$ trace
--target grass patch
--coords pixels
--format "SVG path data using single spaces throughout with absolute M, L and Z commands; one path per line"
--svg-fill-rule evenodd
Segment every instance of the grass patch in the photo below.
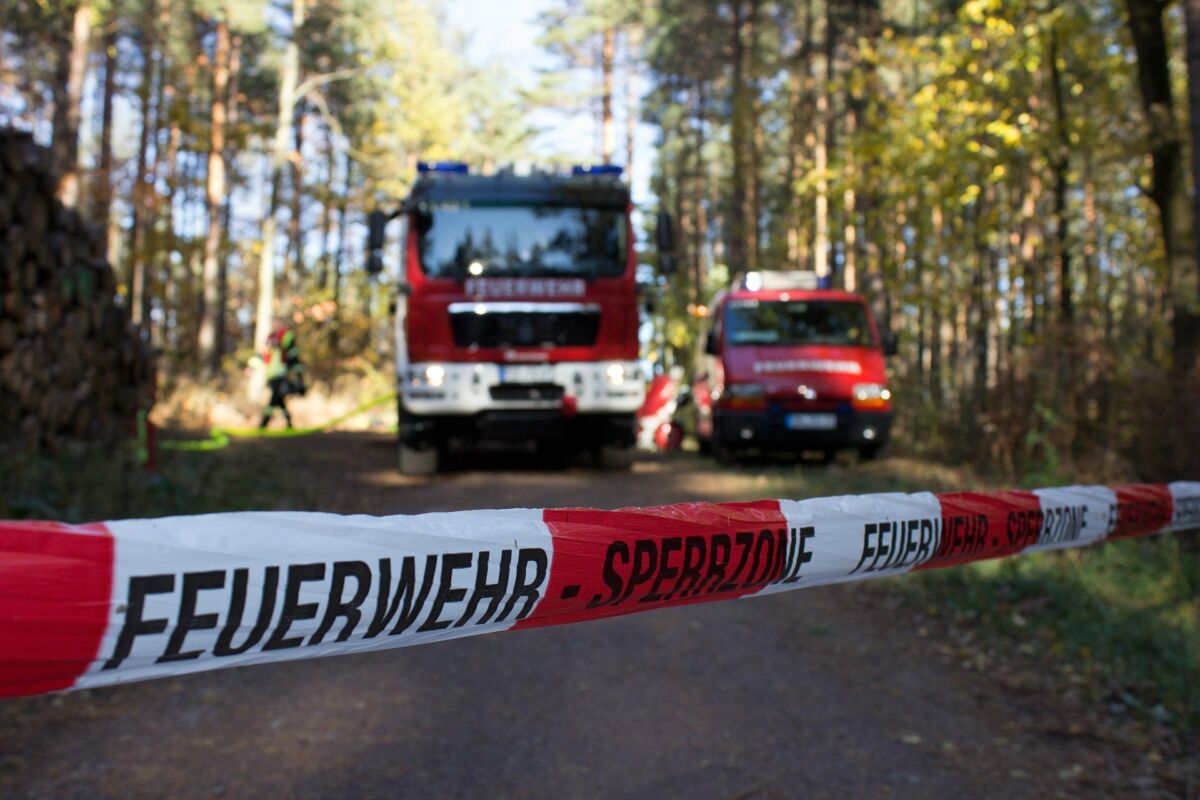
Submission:
M 270 510 L 303 506 L 305 498 L 303 489 L 255 463 L 236 447 L 213 453 L 159 452 L 159 469 L 154 473 L 145 472 L 136 462 L 131 451 L 124 448 L 109 450 L 79 448 L 50 457 L 7 454 L 0 461 L 0 519 L 49 519 L 73 523 L 78 522 L 203 513 L 244 509 Z
M 1044 653 L 1068 676 L 1079 676 L 1098 698 L 1119 702 L 1164 723 L 1194 728 L 1200 719 L 1200 601 L 1200 555 L 1187 550 L 1182 535 L 1113 542 L 1085 549 L 1033 554 L 911 575 L 892 584 L 912 601 L 943 613 L 960 623 L 982 626 L 1017 643 L 1022 653 Z

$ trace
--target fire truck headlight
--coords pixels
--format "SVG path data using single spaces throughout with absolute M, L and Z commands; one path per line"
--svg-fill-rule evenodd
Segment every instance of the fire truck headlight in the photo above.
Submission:
M 434 388 L 442 386 L 445 380 L 446 372 L 443 366 L 437 364 L 433 364 L 426 367 L 424 373 L 424 380 L 427 385 Z
M 624 383 L 626 379 L 626 371 L 624 366 L 620 364 L 611 364 L 607 369 L 606 374 L 608 383 L 612 385 L 620 385 Z

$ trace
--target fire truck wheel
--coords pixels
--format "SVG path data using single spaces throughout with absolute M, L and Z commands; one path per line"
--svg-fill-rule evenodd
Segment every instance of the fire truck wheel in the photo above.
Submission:
M 437 474 L 439 465 L 439 449 L 431 446 L 424 450 L 420 450 L 403 445 L 399 446 L 399 469 L 402 475 L 416 476 Z
M 628 470 L 632 468 L 635 456 L 635 448 L 631 446 L 602 446 L 596 452 L 597 462 L 601 469 L 608 470 Z
M 884 451 L 884 445 L 878 444 L 873 445 L 863 446 L 859 448 L 859 453 L 861 461 L 871 461 L 880 458 Z

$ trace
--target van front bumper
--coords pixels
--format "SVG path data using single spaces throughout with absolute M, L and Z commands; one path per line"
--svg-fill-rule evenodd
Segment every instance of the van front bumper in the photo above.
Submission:
M 854 411 L 847 406 L 834 411 L 811 412 L 810 417 L 832 415 L 836 418 L 836 424 L 829 428 L 796 427 L 796 421 L 788 418 L 809 412 L 786 411 L 776 408 L 752 411 L 715 409 L 713 437 L 728 449 L 794 450 L 851 448 L 878 449 L 883 447 L 889 439 L 893 416 L 892 411 Z

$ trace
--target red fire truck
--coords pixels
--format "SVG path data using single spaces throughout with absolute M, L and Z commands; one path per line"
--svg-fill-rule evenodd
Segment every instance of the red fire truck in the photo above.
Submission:
M 814 272 L 761 272 L 747 273 L 740 286 L 715 298 L 711 326 L 705 345 L 705 364 L 698 372 L 694 390 L 697 435 L 702 447 L 710 448 L 719 458 L 733 457 L 745 449 L 819 451 L 829 459 L 841 448 L 856 448 L 865 459 L 875 457 L 887 443 L 892 419 L 892 394 L 887 382 L 885 356 L 896 353 L 895 336 L 881 333 L 863 296 L 821 287 Z
M 400 423 L 400 469 L 407 474 L 431 474 L 450 445 L 500 440 L 560 445 L 589 450 L 611 465 L 627 463 L 635 441 L 635 414 L 645 395 L 639 362 L 638 311 L 630 195 L 617 166 L 577 167 L 569 174 L 471 174 L 463 163 L 420 164 L 418 180 L 398 211 L 370 215 L 368 271 L 380 272 L 387 221 L 401 219 L 401 261 L 395 317 L 396 362 Z

